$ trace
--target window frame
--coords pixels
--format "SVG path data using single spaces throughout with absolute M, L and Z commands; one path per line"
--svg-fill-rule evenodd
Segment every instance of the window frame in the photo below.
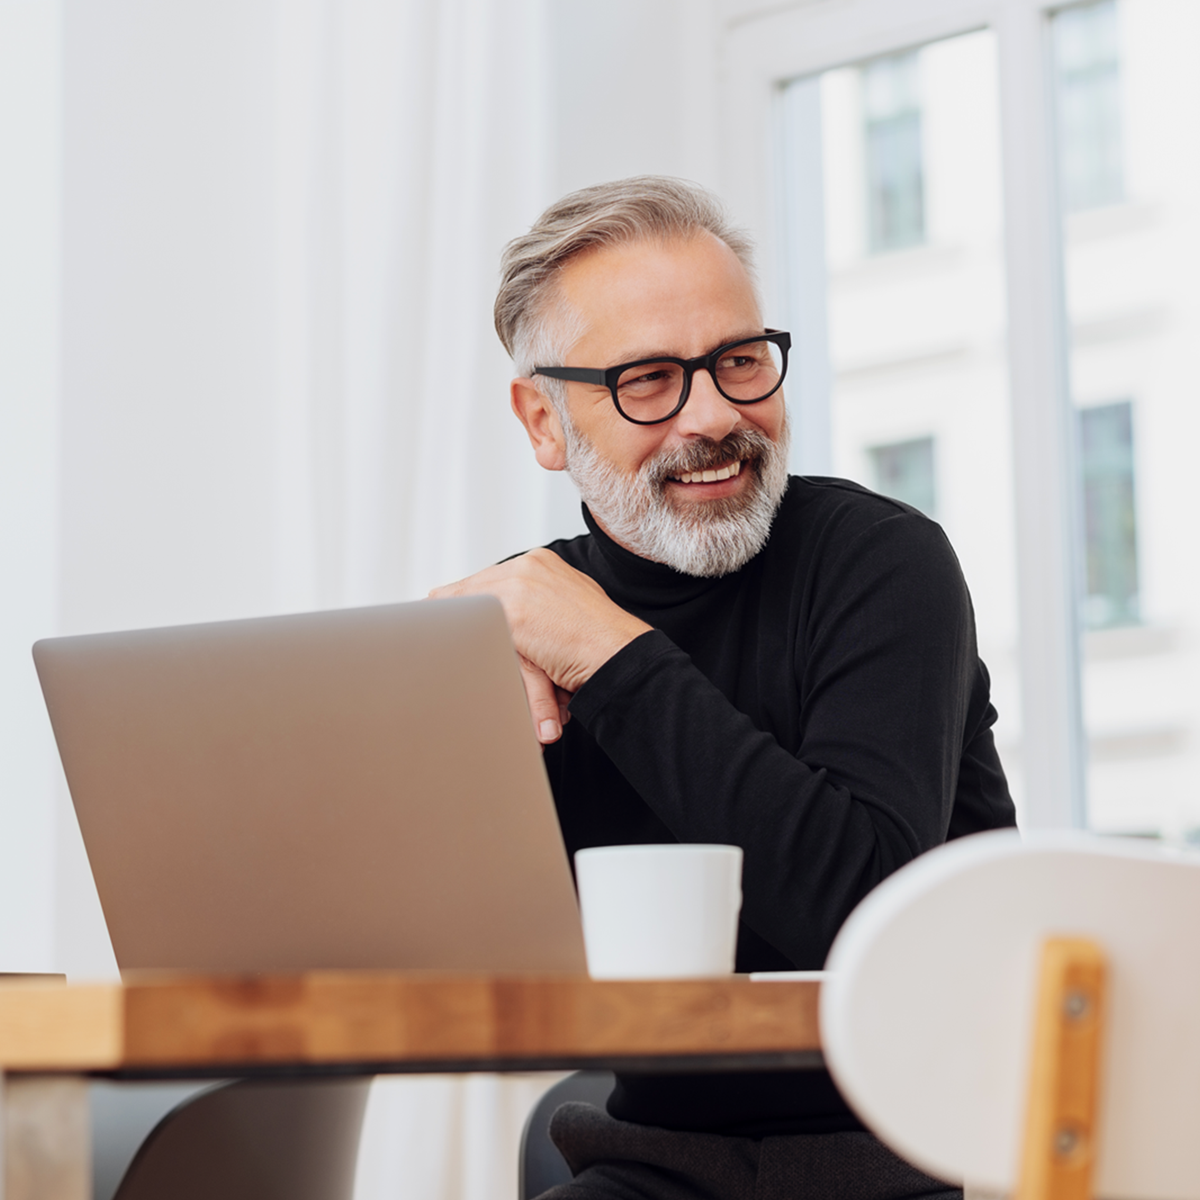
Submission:
M 793 332 L 796 366 L 788 393 L 797 443 L 792 466 L 801 472 L 829 473 L 831 377 L 824 321 L 825 278 L 823 214 L 817 205 L 787 232 L 778 217 L 787 174 L 811 171 L 814 162 L 790 162 L 777 153 L 785 121 L 813 130 L 817 88 L 789 88 L 791 112 L 784 112 L 782 85 L 835 68 L 983 29 L 993 30 L 998 46 L 1008 340 L 1008 370 L 1016 507 L 1017 574 L 1026 827 L 1040 828 L 1084 827 L 1086 747 L 1082 715 L 1080 626 L 1081 528 L 1074 456 L 1074 410 L 1070 399 L 1062 227 L 1055 163 L 1055 101 L 1050 22 L 1055 13 L 1089 0 L 841 0 L 756 11 L 751 0 L 731 0 L 725 14 L 721 145 L 738 149 L 720 162 L 720 185 L 738 212 L 749 218 L 764 250 L 764 285 L 773 311 L 783 311 Z M 820 170 L 820 140 L 809 140 Z

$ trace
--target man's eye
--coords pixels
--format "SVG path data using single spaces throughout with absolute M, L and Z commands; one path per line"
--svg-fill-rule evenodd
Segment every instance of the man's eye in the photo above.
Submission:
M 729 372 L 752 369 L 760 365 L 758 359 L 752 355 L 742 354 L 732 354 L 724 357 L 717 363 L 717 370 L 724 372 Z
M 671 364 L 652 364 L 631 369 L 620 377 L 619 386 L 622 391 L 643 392 L 655 390 L 671 386 L 679 370 Z

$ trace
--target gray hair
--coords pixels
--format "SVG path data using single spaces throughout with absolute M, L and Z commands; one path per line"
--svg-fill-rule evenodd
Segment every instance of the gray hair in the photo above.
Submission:
M 582 332 L 582 316 L 556 295 L 560 270 L 573 258 L 586 250 L 641 240 L 689 237 L 706 230 L 726 244 L 741 262 L 754 286 L 753 244 L 746 233 L 732 224 L 720 201 L 701 186 L 678 178 L 645 175 L 588 187 L 570 194 L 549 207 L 527 233 L 507 244 L 501 259 L 501 281 L 494 308 L 496 330 L 520 376 L 531 376 L 535 364 L 561 363 Z M 560 408 L 565 391 L 560 381 L 537 379 L 540 388 Z

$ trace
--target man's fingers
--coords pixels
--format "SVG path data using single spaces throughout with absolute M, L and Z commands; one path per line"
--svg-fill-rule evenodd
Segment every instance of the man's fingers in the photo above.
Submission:
M 556 686 L 555 690 L 558 706 L 559 717 L 561 725 L 564 726 L 570 721 L 570 714 L 568 706 L 574 694 Z
M 564 722 L 559 699 L 559 690 L 544 671 L 529 660 L 521 656 L 520 663 L 529 708 L 538 739 L 543 745 L 559 740 Z
M 614 603 L 596 582 L 547 549 L 536 549 L 430 592 L 434 598 L 455 595 L 490 594 L 501 602 L 517 651 L 540 666 L 555 682 L 573 692 L 583 685 L 598 667 L 633 640 L 652 627 Z M 545 708 L 545 690 L 539 683 L 536 693 L 531 693 L 531 709 L 539 722 L 553 720 L 561 732 L 562 720 L 555 709 Z M 546 726 L 541 740 L 554 740 L 560 735 Z

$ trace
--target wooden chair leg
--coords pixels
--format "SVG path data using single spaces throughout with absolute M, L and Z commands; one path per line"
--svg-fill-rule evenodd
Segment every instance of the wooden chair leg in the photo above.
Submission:
M 1043 946 L 1035 1022 L 1035 1031 L 1021 1172 L 1015 1200 L 1091 1200 L 1100 1089 L 1101 1054 L 1106 1010 L 1106 957 L 1099 946 L 1084 939 L 1057 938 L 1048 940 Z

